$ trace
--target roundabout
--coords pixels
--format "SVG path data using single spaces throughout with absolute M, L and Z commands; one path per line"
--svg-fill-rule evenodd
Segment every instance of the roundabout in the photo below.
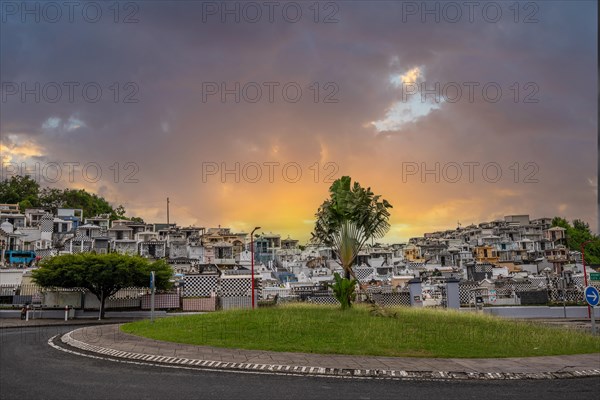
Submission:
M 144 363 L 153 365 L 191 369 L 284 375 L 296 375 L 320 377 L 367 378 L 402 380 L 539 380 L 590 377 L 600 377 L 600 355 L 596 353 L 575 355 L 489 359 L 484 358 L 472 359 L 393 357 L 308 354 L 222 348 L 181 344 L 139 337 L 122 332 L 117 325 L 105 325 L 77 329 L 51 338 L 48 342 L 53 348 L 75 354 L 122 362 Z
M 71 325 L 46 327 L 8 327 L 0 329 L 0 398 L 5 399 L 43 398 L 52 399 L 162 399 L 166 398 L 195 399 L 199 397 L 214 399 L 261 399 L 278 398 L 301 399 L 343 398 L 370 399 L 396 399 L 402 396 L 417 399 L 442 398 L 446 399 L 483 398 L 519 398 L 569 399 L 581 396 L 587 396 L 600 391 L 600 378 L 596 376 L 580 378 L 570 372 L 571 379 L 449 379 L 416 380 L 404 379 L 358 378 L 348 379 L 344 377 L 279 374 L 229 370 L 206 367 L 193 369 L 184 365 L 171 365 L 124 359 L 89 352 L 59 343 L 62 351 L 48 345 L 48 340 L 54 336 L 53 343 L 61 342 L 62 336 L 81 327 Z M 101 329 L 89 325 L 85 340 L 98 347 L 103 339 L 112 346 L 122 342 L 123 337 L 100 336 Z M 137 343 L 136 352 L 152 353 L 160 342 L 149 340 L 150 347 L 145 349 Z M 176 354 L 176 348 L 170 357 L 183 357 L 182 351 Z

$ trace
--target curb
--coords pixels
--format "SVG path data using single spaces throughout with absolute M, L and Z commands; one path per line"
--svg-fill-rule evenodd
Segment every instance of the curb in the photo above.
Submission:
M 322 377 L 369 379 L 418 380 L 533 380 L 563 379 L 600 376 L 600 369 L 573 371 L 555 371 L 536 373 L 474 372 L 450 371 L 416 371 L 373 369 L 362 369 L 330 368 L 311 366 L 296 366 L 272 364 L 239 363 L 172 357 L 122 351 L 97 346 L 74 339 L 71 335 L 72 331 L 60 336 L 56 335 L 48 340 L 48 344 L 55 349 L 78 355 L 120 362 L 176 368 L 216 371 L 221 371 Z

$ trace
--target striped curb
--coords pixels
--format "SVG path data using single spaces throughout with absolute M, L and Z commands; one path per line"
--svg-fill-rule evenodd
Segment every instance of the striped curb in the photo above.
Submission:
M 63 335 L 58 341 L 58 334 L 48 340 L 48 344 L 56 349 L 78 355 L 101 359 L 145 365 L 214 371 L 223 371 L 270 374 L 365 379 L 425 380 L 530 380 L 563 379 L 600 376 L 600 369 L 594 369 L 575 371 L 564 371 L 529 373 L 486 372 L 440 371 L 420 371 L 338 368 L 307 366 L 296 366 L 272 364 L 226 362 L 218 361 L 182 358 L 130 352 L 106 348 L 90 344 L 74 339 L 71 331 Z M 80 350 L 86 353 L 77 352 L 72 349 Z

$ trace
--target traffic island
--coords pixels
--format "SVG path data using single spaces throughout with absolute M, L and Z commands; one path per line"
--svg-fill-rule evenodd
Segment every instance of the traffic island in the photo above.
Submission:
M 497 359 L 487 358 L 447 358 L 381 357 L 367 356 L 296 353 L 233 349 L 190 345 L 159 341 L 127 334 L 121 331 L 118 325 L 105 325 L 77 329 L 61 336 L 52 337 L 48 343 L 56 349 L 77 355 L 114 361 L 174 368 L 309 376 L 414 380 L 498 380 L 531 379 L 561 379 L 600 376 L 600 353 L 538 357 L 502 358 Z

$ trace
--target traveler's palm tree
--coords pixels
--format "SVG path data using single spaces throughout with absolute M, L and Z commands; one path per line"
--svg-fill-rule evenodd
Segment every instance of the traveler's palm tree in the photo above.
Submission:
M 368 188 L 363 188 L 357 181 L 352 185 L 350 176 L 344 176 L 333 183 L 329 189 L 330 198 L 322 203 L 316 214 L 317 218 L 311 240 L 315 243 L 331 246 L 335 252 L 344 271 L 345 278 L 350 279 L 353 275 L 352 267 L 361 249 L 369 240 L 382 238 L 388 231 L 390 227 L 389 220 L 390 214 L 387 208 L 392 208 L 390 203 L 376 195 Z

